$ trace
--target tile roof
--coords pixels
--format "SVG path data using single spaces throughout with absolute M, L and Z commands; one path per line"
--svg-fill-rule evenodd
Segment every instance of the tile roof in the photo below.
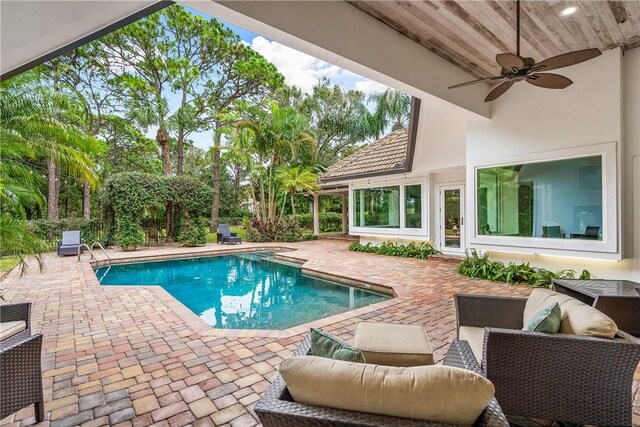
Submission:
M 362 175 L 368 175 L 372 174 L 397 171 L 405 168 L 407 160 L 408 138 L 408 129 L 404 128 L 393 132 L 376 141 L 345 158 L 330 166 L 325 173 L 320 175 L 320 181 L 330 181 L 342 178 L 350 178 Z

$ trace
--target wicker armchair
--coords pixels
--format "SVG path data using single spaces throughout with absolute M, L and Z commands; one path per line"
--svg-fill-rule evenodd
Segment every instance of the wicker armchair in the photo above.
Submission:
M 278 375 L 263 397 L 254 408 L 263 426 L 268 427 L 329 426 L 394 426 L 407 427 L 446 426 L 439 423 L 352 411 L 307 405 L 294 402 L 282 377 Z M 464 368 L 479 372 L 479 367 L 468 344 L 463 341 L 454 341 L 450 348 L 444 363 L 446 365 Z M 509 425 L 497 401 L 494 397 L 488 406 L 473 426 L 488 426 L 505 427 Z M 308 354 L 310 347 L 310 337 L 307 336 L 295 352 L 296 356 Z
M 550 334 L 522 331 L 524 310 L 527 299 L 521 298 L 493 297 L 470 295 L 455 295 L 458 329 L 462 326 L 485 327 L 482 351 L 482 369 L 484 374 L 496 386 L 496 397 L 507 415 L 555 420 L 575 424 L 610 425 L 632 425 L 632 387 L 634 372 L 640 360 L 640 341 L 621 331 L 612 339 L 560 334 Z
M 0 306 L 0 322 L 25 321 L 26 329 L 0 342 L 0 420 L 29 405 L 34 404 L 36 422 L 44 421 L 44 405 L 41 364 L 42 334 L 31 335 L 31 324 L 30 320 L 31 308 L 31 303 L 23 303 L 21 304 L 9 304 Z

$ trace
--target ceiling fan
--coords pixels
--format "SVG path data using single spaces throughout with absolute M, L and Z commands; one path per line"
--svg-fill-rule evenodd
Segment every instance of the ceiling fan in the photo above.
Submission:
M 513 84 L 524 80 L 533 85 L 545 88 L 556 89 L 563 89 L 574 83 L 569 79 L 561 75 L 550 73 L 539 73 L 543 71 L 547 71 L 572 65 L 589 60 L 602 54 L 597 48 L 574 51 L 558 55 L 536 63 L 533 58 L 520 56 L 520 0 L 516 0 L 517 39 L 516 54 L 510 53 L 501 53 L 496 55 L 496 61 L 502 68 L 500 76 L 487 77 L 448 87 L 452 89 L 487 81 L 506 80 L 491 91 L 483 101 L 488 102 L 493 101 L 506 92 Z

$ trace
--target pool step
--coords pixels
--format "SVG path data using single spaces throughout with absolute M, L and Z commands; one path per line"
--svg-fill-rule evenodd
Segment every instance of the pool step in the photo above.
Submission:
M 259 262 L 263 260 L 265 256 L 264 254 L 248 253 L 243 253 L 239 254 L 234 254 L 235 257 L 248 260 L 250 261 Z

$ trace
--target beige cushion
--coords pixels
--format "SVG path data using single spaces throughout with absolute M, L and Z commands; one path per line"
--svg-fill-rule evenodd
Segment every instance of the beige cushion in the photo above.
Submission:
M 360 322 L 357 327 L 354 342 L 354 347 L 360 350 L 364 355 L 366 363 L 383 365 L 408 367 L 412 366 L 433 365 L 433 356 L 427 335 L 423 327 L 418 325 L 408 325 L 365 322 Z
M 536 289 L 530 294 L 525 307 L 523 321 L 525 325 L 540 310 L 554 303 L 558 303 L 560 307 L 562 318 L 559 333 L 587 336 L 593 336 L 607 338 L 613 338 L 616 334 L 618 330 L 617 326 L 613 320 L 598 310 L 567 295 L 546 289 Z
M 9 322 L 0 322 L 0 341 L 10 337 L 26 329 L 26 321 L 11 321 Z
M 405 368 L 348 362 L 312 356 L 297 356 L 284 361 L 280 366 L 280 372 L 294 400 L 304 404 L 350 410 L 450 424 L 472 425 L 487 405 L 494 394 L 494 386 L 490 381 L 472 371 L 440 365 Z
M 483 353 L 484 338 L 485 328 L 479 327 L 464 326 L 460 326 L 458 332 L 459 339 L 463 340 L 468 342 L 470 346 L 472 351 L 478 362 L 480 365 L 482 363 Z

